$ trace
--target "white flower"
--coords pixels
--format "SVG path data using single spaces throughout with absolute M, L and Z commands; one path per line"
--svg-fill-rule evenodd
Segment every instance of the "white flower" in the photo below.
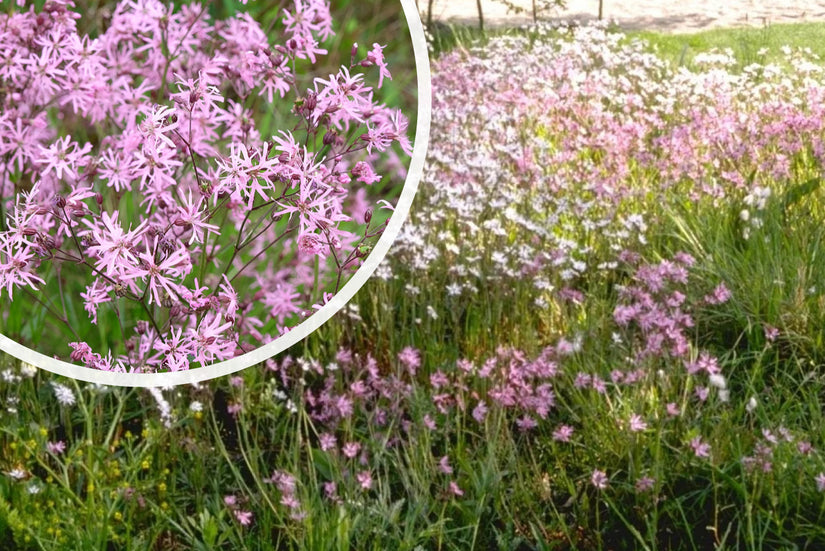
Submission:
M 51 382 L 56 397 L 59 403 L 63 406 L 71 406 L 76 403 L 76 399 L 71 389 L 64 385 L 55 382 Z
M 26 362 L 21 362 L 20 367 L 20 373 L 23 377 L 30 378 L 34 377 L 38 369 L 33 365 Z
M 161 389 L 157 387 L 152 387 L 148 389 L 155 400 L 158 406 L 162 422 L 166 428 L 170 428 L 173 420 L 171 404 L 163 397 Z
M 721 390 L 726 390 L 726 381 L 723 375 L 717 374 L 712 374 L 709 378 L 709 383 L 713 386 Z
M 749 413 L 753 412 L 756 408 L 757 406 L 757 402 L 755 397 L 751 397 L 746 406 L 746 411 Z
M 189 407 L 190 411 L 195 412 L 201 412 L 203 409 L 203 405 L 201 402 L 197 401 L 193 401 L 190 405 Z
M 20 468 L 16 468 L 9 471 L 5 473 L 10 477 L 15 480 L 22 480 L 28 477 L 28 473 Z
M 20 378 L 18 375 L 14 374 L 11 369 L 7 369 L 2 372 L 2 378 L 4 382 L 11 383 L 13 384 L 19 382 Z

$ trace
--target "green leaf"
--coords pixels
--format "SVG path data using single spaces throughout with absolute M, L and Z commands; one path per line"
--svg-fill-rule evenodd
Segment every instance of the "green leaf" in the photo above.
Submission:
M 327 480 L 332 479 L 332 469 L 328 453 L 316 448 L 312 450 L 313 462 L 318 473 Z
M 820 187 L 822 180 L 817 177 L 809 180 L 803 183 L 791 186 L 785 193 L 783 197 L 783 204 L 785 209 L 800 201 L 805 197 L 816 191 Z

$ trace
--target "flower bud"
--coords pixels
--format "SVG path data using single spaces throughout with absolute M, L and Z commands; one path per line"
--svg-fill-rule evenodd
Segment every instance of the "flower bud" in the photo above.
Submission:
M 373 215 L 373 211 L 371 208 L 367 209 L 364 215 L 364 223 L 368 225 L 371 221 Z
M 172 253 L 175 249 L 175 247 L 171 240 L 165 237 L 160 240 L 159 245 L 161 251 L 167 254 Z
M 60 195 L 55 195 L 52 200 L 55 207 L 59 209 L 63 209 L 66 205 L 66 198 Z
M 329 130 L 323 137 L 323 145 L 328 146 L 333 145 L 336 141 L 338 137 L 337 133 L 333 130 Z
M 56 244 L 53 237 L 45 233 L 39 233 L 37 236 L 37 242 L 47 251 L 56 248 Z
M 317 103 L 317 96 L 313 93 L 309 93 L 305 101 L 304 106 L 307 112 L 310 113 L 316 109 Z

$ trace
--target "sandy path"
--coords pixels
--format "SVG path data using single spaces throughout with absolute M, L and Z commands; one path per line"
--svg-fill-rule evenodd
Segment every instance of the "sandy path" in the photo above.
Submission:
M 617 21 L 623 29 L 646 29 L 677 33 L 682 32 L 692 32 L 716 27 L 759 26 L 774 23 L 785 23 L 809 21 L 825 21 L 825 0 L 604 0 L 603 9 L 604 19 Z M 447 23 L 479 24 L 476 0 L 433 0 L 433 20 Z M 481 0 L 486 26 L 506 26 L 530 23 L 532 0 L 511 0 L 513 4 L 527 9 L 529 14 L 519 15 L 508 14 L 507 6 L 495 0 Z M 548 16 L 581 21 L 597 19 L 599 0 L 568 0 L 566 9 L 548 12 Z M 417 0 L 425 22 L 429 0 Z

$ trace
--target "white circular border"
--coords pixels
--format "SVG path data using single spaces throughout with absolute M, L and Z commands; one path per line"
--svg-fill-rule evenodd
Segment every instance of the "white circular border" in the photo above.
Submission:
M 418 97 L 418 117 L 412 158 L 403 189 L 388 225 L 371 253 L 356 272 L 331 300 L 306 320 L 284 335 L 269 343 L 243 355 L 204 367 L 183 371 L 151 374 L 121 373 L 102 371 L 76 365 L 41 354 L 20 344 L 0 333 L 0 350 L 37 367 L 59 375 L 97 384 L 133 387 L 155 387 L 196 383 L 230 374 L 263 362 L 303 339 L 328 320 L 345 305 L 366 282 L 384 258 L 407 216 L 421 178 L 429 139 L 431 115 L 431 78 L 427 45 L 421 20 L 413 0 L 400 0 L 411 35 L 417 75 Z

